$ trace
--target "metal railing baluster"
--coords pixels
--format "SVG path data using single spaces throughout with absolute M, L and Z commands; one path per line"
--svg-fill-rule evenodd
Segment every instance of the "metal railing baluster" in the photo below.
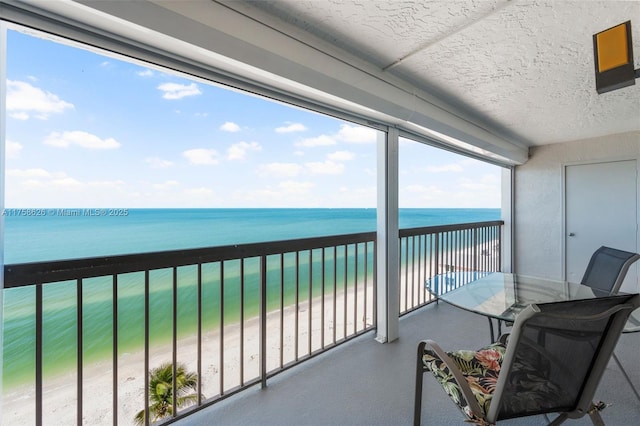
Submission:
M 198 262 L 197 269 L 197 377 L 200 379 L 197 381 L 198 405 L 202 404 L 202 328 L 202 264 Z
M 239 323 L 240 331 L 239 345 L 240 357 L 240 384 L 241 386 L 245 384 L 244 375 L 245 353 L 244 347 L 245 341 L 245 271 L 245 260 L 243 257 L 240 261 L 240 325 Z
M 326 256 L 325 249 L 324 246 L 321 250 L 321 317 L 320 321 L 321 325 L 320 329 L 321 331 L 321 349 L 325 349 L 325 295 L 326 291 L 325 284 L 325 278 Z
M 295 331 L 294 335 L 295 345 L 295 361 L 299 361 L 299 308 L 300 310 L 299 303 L 300 299 L 299 290 L 299 255 L 299 251 L 296 251 L 295 262 Z
M 354 281 L 353 285 L 354 289 L 353 317 L 353 330 L 354 334 L 357 333 L 358 327 L 358 319 L 357 321 L 358 313 L 358 269 L 359 257 L 358 243 L 356 243 L 354 249 L 355 253 L 354 258 Z
M 333 338 L 332 343 L 336 345 L 337 321 L 337 261 L 337 248 L 335 245 L 333 248 L 333 309 L 332 313 L 333 319 L 332 317 L 333 323 L 332 327 L 333 329 Z
M 280 311 L 280 368 L 282 368 L 284 364 L 284 308 L 285 310 L 284 301 L 284 296 L 285 292 L 284 287 L 284 254 L 280 254 Z
M 145 426 L 149 426 L 150 422 L 149 403 L 150 399 L 149 388 L 149 383 L 150 379 L 149 374 L 150 364 L 149 360 L 150 352 L 150 306 L 149 300 L 150 290 L 150 271 L 146 270 L 145 273 L 145 298 L 144 317 L 145 315 L 144 324 L 144 350 L 145 354 L 144 359 L 144 410 Z
M 117 289 L 118 283 L 117 275 L 115 273 L 112 277 L 112 299 L 113 297 L 112 306 L 112 381 L 113 393 L 112 395 L 113 425 L 117 426 L 118 422 L 118 410 L 119 406 L 118 401 L 118 287 Z
M 43 284 L 36 284 L 35 304 L 36 328 L 35 369 L 36 395 L 35 408 L 36 426 L 42 426 L 43 416 Z
M 77 407 L 77 424 L 82 425 L 83 405 L 83 290 L 82 279 L 80 278 L 76 280 L 77 298 L 76 302 L 77 306 Z
M 348 304 L 347 299 L 348 290 L 347 292 L 348 274 L 348 247 L 345 243 L 344 248 L 344 265 L 343 288 L 343 305 L 344 303 L 343 310 L 343 339 L 346 340 L 347 338 L 347 308 Z
M 173 267 L 172 304 L 172 317 L 173 315 L 172 329 L 172 395 L 176 396 L 177 386 L 177 330 L 178 290 L 177 267 Z M 172 417 L 177 416 L 177 398 L 173 397 L 172 400 Z
M 259 272 L 260 294 L 260 306 L 259 310 L 260 324 L 260 341 L 259 348 L 260 368 L 259 375 L 262 389 L 267 388 L 267 352 L 268 348 L 267 343 L 267 260 L 265 255 L 262 256 L 260 256 Z
M 225 319 L 224 301 L 225 293 L 224 288 L 225 284 L 224 275 L 224 261 L 220 261 L 219 276 L 219 332 L 220 337 L 219 342 L 219 394 L 220 396 L 224 395 L 224 386 L 225 366 L 224 347 L 225 335 L 224 331 Z
M 311 356 L 312 350 L 312 337 L 313 331 L 312 327 L 313 297 L 313 279 L 312 275 L 313 265 L 313 250 L 308 250 L 308 288 L 307 311 L 307 328 L 308 332 L 307 341 L 307 354 Z

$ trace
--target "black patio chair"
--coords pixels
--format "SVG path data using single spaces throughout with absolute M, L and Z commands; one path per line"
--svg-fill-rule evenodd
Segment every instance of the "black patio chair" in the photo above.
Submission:
M 582 300 L 530 305 L 517 316 L 511 334 L 503 336 L 495 343 L 476 351 L 463 351 L 444 352 L 434 341 L 426 340 L 419 343 L 415 379 L 414 426 L 420 425 L 424 373 L 431 371 L 452 400 L 456 403 L 470 422 L 482 425 L 493 425 L 499 420 L 558 412 L 558 417 L 549 424 L 558 425 L 570 418 L 580 418 L 588 414 L 594 425 L 604 425 L 599 412 L 606 404 L 593 402 L 594 394 L 630 313 L 640 306 L 640 294 L 610 296 Z
M 612 295 L 618 293 L 630 267 L 636 260 L 640 259 L 640 254 L 603 246 L 594 252 L 585 271 L 581 284 L 597 289 Z M 639 402 L 640 400 L 640 394 L 615 353 L 613 353 L 613 358 Z
M 581 282 L 581 284 L 612 294 L 617 294 L 626 276 L 628 269 L 636 260 L 640 259 L 640 254 L 602 246 L 594 252 L 588 264 Z

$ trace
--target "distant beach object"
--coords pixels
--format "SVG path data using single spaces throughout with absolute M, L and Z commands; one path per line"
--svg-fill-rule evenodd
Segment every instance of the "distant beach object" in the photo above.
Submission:
M 151 419 L 151 423 L 173 415 L 173 399 L 174 395 L 173 382 L 173 364 L 169 363 L 165 363 L 149 372 L 149 393 L 150 403 L 148 410 Z M 198 377 L 196 373 L 186 371 L 186 367 L 182 364 L 176 365 L 176 377 L 175 394 L 177 395 L 176 406 L 178 408 L 189 405 L 198 401 L 197 387 Z M 145 424 L 145 411 L 143 408 L 134 418 L 135 424 L 140 425 Z

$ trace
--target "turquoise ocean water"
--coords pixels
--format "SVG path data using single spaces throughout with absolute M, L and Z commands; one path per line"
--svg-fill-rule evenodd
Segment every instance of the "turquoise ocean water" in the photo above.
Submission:
M 137 209 L 119 210 L 119 216 L 62 215 L 62 211 L 74 213 L 76 209 L 50 209 L 44 217 L 5 215 L 5 263 L 9 264 L 236 244 L 374 231 L 376 226 L 376 209 Z M 4 354 L 3 378 L 5 388 L 32 381 L 34 376 L 35 309 L 34 304 L 35 288 L 5 289 L 4 296 Z M 71 282 L 44 286 L 44 308 L 43 335 L 45 375 L 71 368 L 76 364 L 76 285 Z M 110 278 L 96 278 L 83 282 L 83 347 L 85 363 L 110 357 L 112 352 L 112 284 Z M 118 339 L 120 352 L 139 350 L 144 334 L 144 275 L 134 273 L 118 277 L 118 308 L 119 326 Z M 500 219 L 500 209 L 400 209 L 400 228 L 407 228 Z M 152 289 L 150 297 L 151 341 L 156 343 L 168 340 L 167 330 L 171 330 L 172 278 L 170 269 L 151 272 Z M 194 331 L 197 323 L 193 306 L 196 300 L 196 267 L 185 267 L 178 270 L 178 329 L 181 336 Z M 213 277 L 220 275 L 216 265 L 206 265 L 203 271 L 203 301 L 206 313 L 202 319 L 204 327 L 216 327 L 220 303 L 217 299 L 219 285 Z M 225 279 L 231 278 L 225 286 L 225 322 L 239 321 L 239 297 L 232 278 L 240 273 L 231 264 L 225 271 Z M 256 303 L 258 291 L 250 277 L 245 298 L 250 314 Z M 286 286 L 285 301 L 291 301 L 296 287 Z M 245 270 L 257 269 L 249 260 Z M 293 264 L 293 259 L 285 259 L 286 263 Z

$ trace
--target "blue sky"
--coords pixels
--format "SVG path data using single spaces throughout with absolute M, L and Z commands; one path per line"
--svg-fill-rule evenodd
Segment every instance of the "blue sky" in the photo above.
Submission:
M 376 131 L 354 124 L 193 79 L 10 30 L 8 35 L 7 86 L 6 207 L 376 207 Z M 403 139 L 400 146 L 400 207 L 500 207 L 500 168 Z

